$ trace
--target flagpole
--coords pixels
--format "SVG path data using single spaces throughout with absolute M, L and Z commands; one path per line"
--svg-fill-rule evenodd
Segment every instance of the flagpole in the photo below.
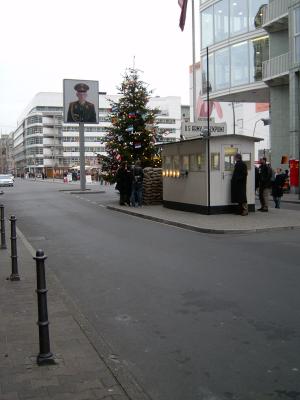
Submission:
M 195 52 L 196 54 L 195 47 L 195 15 L 194 4 L 194 0 L 192 0 L 192 65 L 192 70 L 193 90 L 193 122 L 197 122 L 196 109 L 196 71 L 195 67 L 196 61 L 196 57 Z

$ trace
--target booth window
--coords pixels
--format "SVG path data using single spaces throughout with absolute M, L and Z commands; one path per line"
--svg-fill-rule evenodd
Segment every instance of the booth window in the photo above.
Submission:
M 214 171 L 220 170 L 220 153 L 211 153 L 211 170 Z
M 175 171 L 179 170 L 180 166 L 180 156 L 176 155 L 177 156 L 173 156 L 173 170 L 177 170 Z
M 249 170 L 251 169 L 251 153 L 242 153 L 242 160 L 246 163 L 248 171 Z
M 170 170 L 172 167 L 172 157 L 170 156 L 167 156 L 163 157 L 163 168 L 166 170 Z
M 205 164 L 205 154 L 203 153 L 201 154 L 194 154 L 190 155 L 190 171 L 194 172 L 203 171 L 204 171 L 206 167 Z
M 235 154 L 238 153 L 238 149 L 237 148 L 229 147 L 224 149 L 224 170 L 227 171 L 233 171 L 235 162 L 234 157 L 235 159 Z
M 185 155 L 181 157 L 181 170 L 185 171 L 189 171 L 189 156 Z

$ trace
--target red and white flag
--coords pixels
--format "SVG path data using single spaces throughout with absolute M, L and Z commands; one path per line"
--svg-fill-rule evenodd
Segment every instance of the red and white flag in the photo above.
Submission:
M 187 6 L 188 0 L 178 0 L 178 3 L 181 8 L 181 11 L 179 25 L 182 31 L 184 30 L 185 22 L 186 18 Z

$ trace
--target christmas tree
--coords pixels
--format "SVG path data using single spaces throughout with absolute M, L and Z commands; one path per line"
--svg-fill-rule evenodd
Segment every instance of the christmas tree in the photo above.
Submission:
M 108 170 L 112 173 L 116 170 L 122 161 L 127 161 L 130 165 L 140 160 L 143 168 L 149 166 L 154 167 L 160 165 L 159 149 L 155 144 L 157 140 L 157 127 L 155 121 L 155 117 L 158 111 L 157 109 L 149 109 L 148 104 L 152 91 L 149 91 L 145 82 L 141 81 L 137 70 L 133 68 L 126 71 L 123 81 L 118 89 L 122 97 L 116 102 L 111 102 L 111 111 L 110 116 L 112 126 L 108 130 L 105 140 L 108 157 Z

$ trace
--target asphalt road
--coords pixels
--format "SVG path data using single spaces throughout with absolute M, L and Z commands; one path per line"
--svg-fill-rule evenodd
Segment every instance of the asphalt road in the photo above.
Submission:
M 299 231 L 281 231 L 244 235 L 213 235 L 197 233 L 107 210 L 105 206 L 115 194 L 110 188 L 110 194 L 71 194 L 59 191 L 64 185 L 18 180 L 14 189 L 6 189 L 2 198 L 7 214 L 16 214 L 18 226 L 34 248 L 43 248 L 48 256 L 47 265 L 53 269 L 67 291 L 114 352 L 114 357 L 128 368 L 154 400 L 300 400 L 300 262 Z

